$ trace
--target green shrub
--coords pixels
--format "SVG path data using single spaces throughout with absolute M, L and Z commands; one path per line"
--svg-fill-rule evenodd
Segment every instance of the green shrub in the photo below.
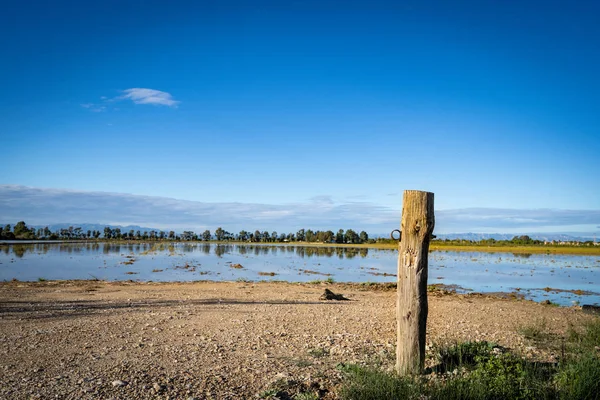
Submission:
M 367 400 L 390 399 L 409 399 L 418 398 L 420 391 L 419 384 L 410 378 L 401 378 L 396 375 L 369 368 L 365 368 L 355 365 L 350 365 L 342 364 L 337 367 L 345 374 L 347 384 L 343 386 L 339 394 L 341 399 L 348 400 Z
M 470 342 L 458 343 L 450 346 L 439 348 L 438 353 L 439 365 L 434 369 L 439 372 L 452 371 L 457 368 L 464 367 L 473 367 L 476 363 L 486 361 L 492 354 L 493 349 L 498 347 L 496 344 L 484 341 L 479 342 Z
M 561 399 L 600 399 L 600 358 L 589 353 L 578 360 L 570 362 L 563 367 L 561 371 L 556 377 L 556 382 L 561 394 Z

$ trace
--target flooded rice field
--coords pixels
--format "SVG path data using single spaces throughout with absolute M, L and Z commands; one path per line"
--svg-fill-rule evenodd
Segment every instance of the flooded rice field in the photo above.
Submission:
M 205 280 L 224 281 L 247 280 L 251 281 L 280 280 L 292 282 L 326 281 L 367 283 L 372 282 L 396 282 L 397 250 L 338 247 L 281 246 L 250 244 L 166 243 L 145 243 L 127 244 L 105 243 L 74 244 L 64 243 L 38 243 L 34 244 L 0 244 L 0 280 L 8 281 L 14 279 L 24 281 L 85 279 L 159 281 L 188 281 Z M 548 300 L 563 305 L 600 303 L 600 256 L 437 251 L 429 253 L 429 284 L 440 284 L 460 292 L 497 292 L 512 293 L 537 301 Z

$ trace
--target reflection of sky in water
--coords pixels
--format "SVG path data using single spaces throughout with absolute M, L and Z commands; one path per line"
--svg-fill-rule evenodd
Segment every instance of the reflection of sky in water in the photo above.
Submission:
M 17 279 L 27 281 L 46 279 L 83 279 L 161 281 L 224 280 L 279 280 L 304 282 L 332 278 L 339 282 L 394 282 L 397 265 L 397 252 L 392 250 L 253 245 L 221 245 L 197 243 L 130 244 L 97 243 L 93 244 L 44 244 L 0 246 L 0 280 Z M 440 251 L 429 254 L 429 284 L 457 285 L 459 291 L 496 292 L 512 292 L 516 290 L 527 298 L 538 300 L 546 299 L 568 306 L 575 300 L 585 304 L 600 303 L 600 256 L 589 256 L 466 252 L 450 252 Z M 576 294 L 565 290 L 593 292 L 593 294 Z M 243 268 L 231 268 L 235 264 L 241 264 Z M 548 291 L 544 288 L 560 289 Z

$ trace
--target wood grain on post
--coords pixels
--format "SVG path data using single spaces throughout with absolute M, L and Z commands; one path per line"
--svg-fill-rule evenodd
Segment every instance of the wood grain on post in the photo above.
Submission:
M 426 326 L 428 310 L 427 291 L 428 265 L 428 249 L 435 223 L 434 212 L 434 194 L 429 192 L 409 190 L 404 192 L 401 222 L 401 240 L 399 244 L 397 300 L 397 349 L 396 370 L 401 375 L 421 374 L 424 366 L 426 338 Z

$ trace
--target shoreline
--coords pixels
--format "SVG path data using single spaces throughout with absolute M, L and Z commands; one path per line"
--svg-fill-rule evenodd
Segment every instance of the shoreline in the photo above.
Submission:
M 398 248 L 398 244 L 378 243 L 348 244 L 303 242 L 277 243 L 226 241 L 140 241 L 118 240 L 11 240 L 0 240 L 0 246 L 43 244 L 98 244 L 102 243 L 126 245 L 141 244 L 204 244 L 227 245 L 267 246 L 286 247 L 324 247 L 359 248 L 393 250 Z M 429 252 L 440 251 L 502 253 L 525 254 L 574 255 L 591 256 L 600 256 L 600 246 L 547 245 L 532 246 L 528 245 L 518 246 L 500 245 L 496 246 L 467 244 L 461 245 L 436 243 L 434 240 L 430 245 Z

